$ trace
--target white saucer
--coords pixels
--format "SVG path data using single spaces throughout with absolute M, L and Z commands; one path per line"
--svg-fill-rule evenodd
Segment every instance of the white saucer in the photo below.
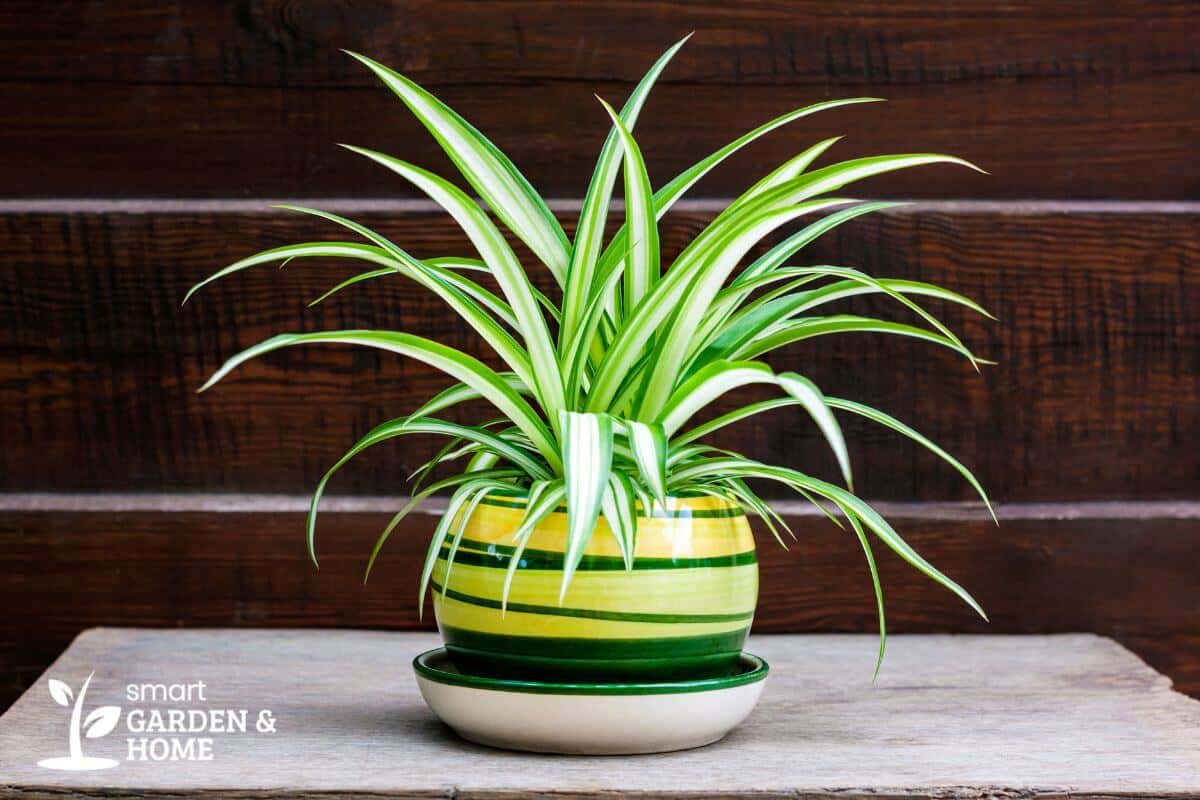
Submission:
M 559 683 L 491 678 L 466 674 L 455 668 L 443 647 L 419 655 L 413 663 L 422 696 L 437 716 L 468 741 L 500 748 L 550 753 L 608 755 L 663 752 L 699 747 L 718 741 L 748 716 L 761 696 L 769 665 L 759 657 L 742 653 L 739 672 L 728 676 L 676 682 L 607 684 L 599 683 Z

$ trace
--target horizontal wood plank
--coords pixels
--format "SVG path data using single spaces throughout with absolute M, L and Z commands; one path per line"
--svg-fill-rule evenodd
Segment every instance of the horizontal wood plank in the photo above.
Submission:
M 386 280 L 356 288 L 310 312 L 303 305 L 354 268 L 322 261 L 294 262 L 281 273 L 269 267 L 212 285 L 182 310 L 178 304 L 188 286 L 240 256 L 286 242 L 340 237 L 339 230 L 282 212 L 249 212 L 244 202 L 225 213 L 220 204 L 177 204 L 156 212 L 139 203 L 120 211 L 0 212 L 0 247 L 7 255 L 0 293 L 0 490 L 138 490 L 307 491 L 357 436 L 384 419 L 408 413 L 447 380 L 423 366 L 384 354 L 334 347 L 291 350 L 248 365 L 205 396 L 193 393 L 223 358 L 278 332 L 348 327 L 404 329 L 486 356 L 482 346 L 432 298 L 404 280 Z M 999 317 L 998 323 L 948 308 L 944 318 L 982 355 L 1000 362 L 977 375 L 967 364 L 928 345 L 895 338 L 834 337 L 794 347 L 773 359 L 774 366 L 809 374 L 827 393 L 872 403 L 914 425 L 971 465 L 996 498 L 1013 501 L 1196 497 L 1200 488 L 1200 454 L 1193 439 L 1200 423 L 1200 218 L 1192 208 L 969 204 L 904 208 L 853 222 L 813 245 L 797 262 L 859 266 L 872 274 L 933 281 L 976 298 Z M 970 499 L 970 489 L 937 459 L 885 431 L 846 420 L 861 488 L 867 497 L 909 500 Z M 716 440 L 754 456 L 829 476 L 832 461 L 818 434 L 794 414 L 779 412 L 731 427 Z M 342 203 L 337 210 L 361 219 L 421 256 L 472 253 L 453 223 L 431 211 Z M 338 478 L 335 490 L 365 493 L 403 492 L 402 478 L 432 452 L 433 440 L 413 438 L 364 455 Z M 690 210 L 667 216 L 663 236 L 668 260 L 711 218 L 712 211 Z M 907 317 L 877 303 L 845 307 Z
M 50 771 L 37 764 L 64 748 L 65 711 L 48 700 L 44 681 L 0 719 L 0 762 L 5 763 L 2 800 L 52 800 L 66 796 L 89 800 L 354 800 L 399 797 L 432 800 L 516 800 L 532 797 L 651 800 L 865 800 L 869 798 L 963 800 L 998 797 L 1028 800 L 1186 800 L 1200 794 L 1199 703 L 1171 691 L 1168 682 L 1111 639 L 1084 634 L 1053 636 L 896 636 L 888 666 L 876 682 L 871 682 L 873 643 L 870 636 L 756 636 L 750 646 L 771 665 L 756 710 L 724 740 L 708 747 L 640 758 L 548 757 L 526 753 L 503 753 L 465 743 L 436 721 L 409 672 L 409 659 L 437 645 L 436 635 L 337 630 L 151 630 L 100 627 L 80 636 L 54 667 L 54 677 L 76 687 L 92 673 L 87 700 L 141 710 L 146 721 L 175 707 L 192 712 L 247 709 L 247 731 L 211 732 L 212 761 L 130 759 L 125 735 L 85 740 L 87 756 L 122 760 L 116 768 L 99 772 Z M 203 698 L 128 697 L 129 684 L 203 680 Z M 264 708 L 277 723 L 270 735 L 253 725 Z M 553 713 L 556 699 L 525 695 L 531 705 Z M 660 698 L 653 712 L 671 715 L 674 706 Z M 209 718 L 224 722 L 234 711 Z
M 619 102 L 660 51 L 690 30 L 697 33 L 665 75 L 637 129 L 657 184 L 750 127 L 794 107 L 834 96 L 886 96 L 890 105 L 840 111 L 772 136 L 707 183 L 702 190 L 718 196 L 733 193 L 811 141 L 838 133 L 850 134 L 838 153 L 948 150 L 984 164 L 996 177 L 953 170 L 881 181 L 881 191 L 903 196 L 1194 199 L 1200 172 L 1194 153 L 1200 135 L 1198 52 L 1200 17 L 1194 5 L 1174 2 L 1108 3 L 855 2 L 826 6 L 769 0 L 688 3 L 406 2 L 125 3 L 45 4 L 24 0 L 0 8 L 0 76 L 12 114 L 0 134 L 0 164 L 7 194 L 26 196 L 197 196 L 347 193 L 392 196 L 409 187 L 332 146 L 337 140 L 377 147 L 434 167 L 446 164 L 432 141 L 389 94 L 339 48 L 361 49 L 427 84 L 509 152 L 540 189 L 554 196 L 580 196 L 609 123 L 591 94 Z
M 436 516 L 422 512 L 409 517 L 392 536 L 369 583 L 361 583 L 366 554 L 401 498 L 371 500 L 372 511 L 330 511 L 320 516 L 317 539 L 321 571 L 312 568 L 304 548 L 303 513 L 293 510 L 301 501 L 202 496 L 182 505 L 171 498 L 127 496 L 125 510 L 114 510 L 112 497 L 82 497 L 19 511 L 20 504 L 0 510 L 0 607 L 28 611 L 0 616 L 0 708 L 13 699 L 80 630 L 95 625 L 176 626 L 338 626 L 403 629 L 431 626 L 418 618 L 415 596 L 420 565 Z M 1200 557 L 1200 511 L 1195 505 L 1110 504 L 1001 506 L 998 529 L 978 509 L 926 504 L 893 504 L 882 511 L 917 550 L 974 593 L 992 618 L 987 624 L 953 597 L 882 548 L 877 548 L 891 631 L 1021 633 L 1088 631 L 1114 636 L 1173 677 L 1182 691 L 1200 695 L 1200 611 L 1195 602 L 1195 565 Z M 811 511 L 801 512 L 795 503 L 780 507 L 800 538 L 788 552 L 760 534 L 761 588 L 755 632 L 875 631 L 875 606 L 858 543 Z

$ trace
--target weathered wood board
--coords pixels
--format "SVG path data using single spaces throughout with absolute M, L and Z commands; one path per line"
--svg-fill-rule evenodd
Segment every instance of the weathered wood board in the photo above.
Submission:
M 1169 682 L 1114 642 L 1093 635 L 1028 636 L 895 636 L 879 683 L 870 685 L 875 641 L 869 636 L 759 636 L 750 647 L 771 661 L 772 671 L 761 705 L 746 723 L 723 742 L 702 750 L 628 758 L 565 758 L 505 753 L 465 743 L 436 721 L 420 699 L 408 664 L 412 656 L 438 642 L 432 635 L 341 631 L 182 630 L 94 629 L 83 634 L 46 674 L 77 689 L 94 669 L 85 711 L 108 704 L 122 706 L 122 719 L 111 736 L 83 740 L 86 756 L 119 760 L 117 767 L 95 772 L 56 772 L 37 767 L 42 758 L 66 755 L 69 710 L 54 703 L 43 678 L 0 721 L 0 797 L 234 797 L 367 796 L 513 797 L 542 792 L 563 796 L 777 797 L 938 796 L 1200 797 L 1200 703 L 1172 692 Z M 212 734 L 212 761 L 127 761 L 128 747 L 128 725 L 133 708 L 247 709 L 248 732 Z M 205 682 L 205 702 L 129 702 L 127 684 Z M 275 733 L 256 732 L 255 723 L 264 708 L 277 720 Z
M 788 110 L 827 98 L 864 95 L 888 98 L 887 105 L 840 110 L 798 122 L 756 144 L 706 180 L 702 190 L 726 195 L 798 151 L 797 145 L 840 133 L 851 134 L 837 152 L 952 152 L 977 161 L 996 176 L 988 180 L 966 170 L 945 170 L 932 179 L 883 178 L 887 191 L 931 197 L 1059 197 L 1193 199 L 1200 173 L 1194 149 L 1200 135 L 1197 4 L 1168 0 L 981 3 L 975 0 L 856 0 L 832 4 L 761 0 L 672 2 L 413 0 L 325 0 L 318 2 L 216 0 L 188 3 L 103 0 L 75 4 L 9 0 L 0 6 L 0 72 L 10 113 L 0 131 L 0 173 L 8 196 L 178 196 L 393 195 L 411 190 L 403 182 L 334 146 L 339 141 L 374 147 L 438 169 L 447 163 L 432 139 L 366 70 L 338 49 L 346 48 L 377 57 L 432 90 L 495 141 L 543 193 L 576 197 L 585 187 L 609 124 L 593 93 L 619 105 L 660 52 L 689 31 L 696 34 L 664 73 L 635 129 L 656 186 L 747 129 Z

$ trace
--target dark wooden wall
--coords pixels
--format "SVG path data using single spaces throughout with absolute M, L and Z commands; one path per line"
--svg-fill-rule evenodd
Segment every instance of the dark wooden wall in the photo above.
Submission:
M 861 186 L 863 196 L 918 199 L 917 204 L 851 223 L 811 248 L 811 262 L 860 266 L 873 274 L 935 281 L 977 298 L 1000 318 L 994 323 L 949 309 L 945 319 L 996 366 L 981 374 L 920 344 L 855 337 L 794 348 L 776 363 L 808 373 L 829 393 L 869 401 L 916 425 L 972 466 L 1000 504 L 1001 528 L 988 525 L 959 479 L 931 456 L 879 431 L 848 423 L 862 493 L 891 505 L 894 522 L 929 557 L 976 592 L 994 619 L 987 628 L 898 562 L 883 564 L 895 631 L 1096 632 L 1115 636 L 1200 695 L 1200 36 L 1200 8 L 1188 2 L 741 2 L 415 2 L 284 0 L 213 2 L 13 2 L 0 5 L 0 77 L 7 112 L 0 138 L 0 605 L 0 704 L 3 708 L 79 629 L 95 624 L 416 626 L 412 571 L 431 516 L 413 518 L 368 589 L 355 574 L 389 502 L 328 516 L 326 569 L 315 575 L 304 560 L 296 501 L 358 434 L 446 383 L 419 364 L 335 348 L 288 352 L 247 367 L 211 394 L 193 392 L 222 358 L 274 332 L 342 327 L 402 327 L 475 351 L 480 345 L 427 298 L 400 281 L 374 283 L 310 312 L 303 304 L 347 273 L 338 264 L 296 264 L 219 283 L 180 310 L 187 286 L 237 257 L 280 243 L 341 234 L 269 207 L 273 198 L 312 198 L 375 226 L 420 255 L 470 254 L 462 235 L 389 176 L 334 146 L 340 140 L 378 148 L 453 175 L 448 162 L 406 109 L 338 48 L 360 49 L 425 84 L 496 140 L 555 204 L 568 228 L 608 126 L 592 92 L 618 103 L 660 51 L 689 30 L 697 33 L 664 75 L 636 129 L 656 185 L 750 127 L 792 108 L 826 98 L 873 94 L 890 102 L 828 112 L 776 132 L 705 179 L 686 208 L 664 220 L 664 248 L 674 254 L 731 195 L 813 140 L 845 133 L 831 156 L 931 150 L 958 153 L 988 168 L 990 176 L 944 167 L 905 172 Z M 787 505 L 805 540 L 786 554 L 766 547 L 759 631 L 873 629 L 870 589 L 853 542 Z M 814 433 L 783 414 L 729 430 L 725 443 L 822 475 L 831 467 Z M 417 441 L 380 449 L 341 475 L 335 493 L 373 498 L 403 495 L 402 478 L 430 449 Z

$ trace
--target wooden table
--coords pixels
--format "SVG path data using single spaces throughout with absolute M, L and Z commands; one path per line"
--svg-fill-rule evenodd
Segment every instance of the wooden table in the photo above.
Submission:
M 866 635 L 760 636 L 750 646 L 773 665 L 761 704 L 749 720 L 720 744 L 695 751 L 625 758 L 550 757 L 502 752 L 465 743 L 434 719 L 419 697 L 409 663 L 413 655 L 438 643 L 431 635 L 329 630 L 174 630 L 96 629 L 84 633 L 0 721 L 0 797 L 217 797 L 226 798 L 416 796 L 508 798 L 541 792 L 570 797 L 628 795 L 686 797 L 980 796 L 1200 797 L 1200 703 L 1172 691 L 1167 681 L 1113 641 L 1090 635 L 1026 636 L 896 636 L 877 685 L 871 686 L 874 638 Z M 110 735 L 80 739 L 84 755 L 120 761 L 111 769 L 86 772 L 53 771 L 36 766 L 40 759 L 67 755 L 70 711 L 52 699 L 47 678 L 62 680 L 75 693 L 94 669 L 81 717 L 104 705 L 121 706 L 121 718 Z M 196 733 L 129 732 L 167 708 L 234 711 L 214 717 L 227 727 L 246 711 L 246 732 Z M 176 739 L 176 756 L 204 755 L 204 747 L 186 741 L 210 738 L 211 760 L 127 761 L 129 740 Z M 192 701 L 130 700 L 129 684 L 191 685 Z M 274 722 L 275 732 L 256 731 L 259 721 Z

